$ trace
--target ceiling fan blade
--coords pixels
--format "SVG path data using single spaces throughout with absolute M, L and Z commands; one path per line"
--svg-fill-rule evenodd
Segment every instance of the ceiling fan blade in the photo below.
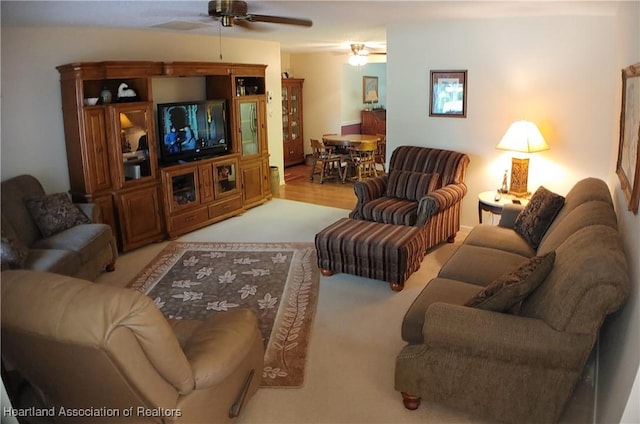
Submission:
M 295 25 L 309 27 L 313 25 L 312 21 L 307 19 L 295 18 L 284 17 L 264 15 L 249 14 L 244 18 L 250 22 L 256 22 L 273 23 Z
M 263 32 L 267 32 L 269 31 L 266 27 L 257 25 L 252 25 L 252 22 L 249 21 L 244 18 L 235 18 L 234 21 L 235 26 L 241 27 L 244 29 L 252 31 Z

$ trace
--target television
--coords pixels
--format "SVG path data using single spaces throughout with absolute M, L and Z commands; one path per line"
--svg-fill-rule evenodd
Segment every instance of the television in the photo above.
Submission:
M 186 162 L 224 154 L 230 152 L 229 127 L 226 100 L 208 100 L 157 104 L 159 159 L 161 165 L 167 165 Z

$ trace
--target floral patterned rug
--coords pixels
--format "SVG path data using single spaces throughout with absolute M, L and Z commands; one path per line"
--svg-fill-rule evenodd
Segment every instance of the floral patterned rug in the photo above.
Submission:
M 204 319 L 214 312 L 223 313 L 234 308 L 243 307 L 251 309 L 256 313 L 265 346 L 265 366 L 263 372 L 262 386 L 281 387 L 302 386 L 304 378 L 305 362 L 310 333 L 317 302 L 319 277 L 314 245 L 310 243 L 220 243 L 172 242 L 128 285 L 150 296 L 165 316 L 177 319 Z

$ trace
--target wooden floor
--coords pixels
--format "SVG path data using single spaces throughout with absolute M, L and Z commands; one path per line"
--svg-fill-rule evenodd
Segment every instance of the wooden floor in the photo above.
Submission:
M 336 179 L 326 180 L 320 185 L 318 175 L 314 176 L 313 182 L 309 178 L 310 167 L 305 165 L 296 165 L 284 169 L 287 182 L 279 187 L 279 194 L 273 197 L 296 201 L 351 210 L 356 205 L 356 197 L 354 191 L 352 182 L 342 183 Z

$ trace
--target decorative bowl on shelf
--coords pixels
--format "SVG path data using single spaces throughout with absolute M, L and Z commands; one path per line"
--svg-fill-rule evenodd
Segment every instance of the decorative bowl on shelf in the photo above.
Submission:
M 84 101 L 84 105 L 87 106 L 91 106 L 96 105 L 99 99 L 100 98 L 94 97 L 92 98 L 85 98 Z

